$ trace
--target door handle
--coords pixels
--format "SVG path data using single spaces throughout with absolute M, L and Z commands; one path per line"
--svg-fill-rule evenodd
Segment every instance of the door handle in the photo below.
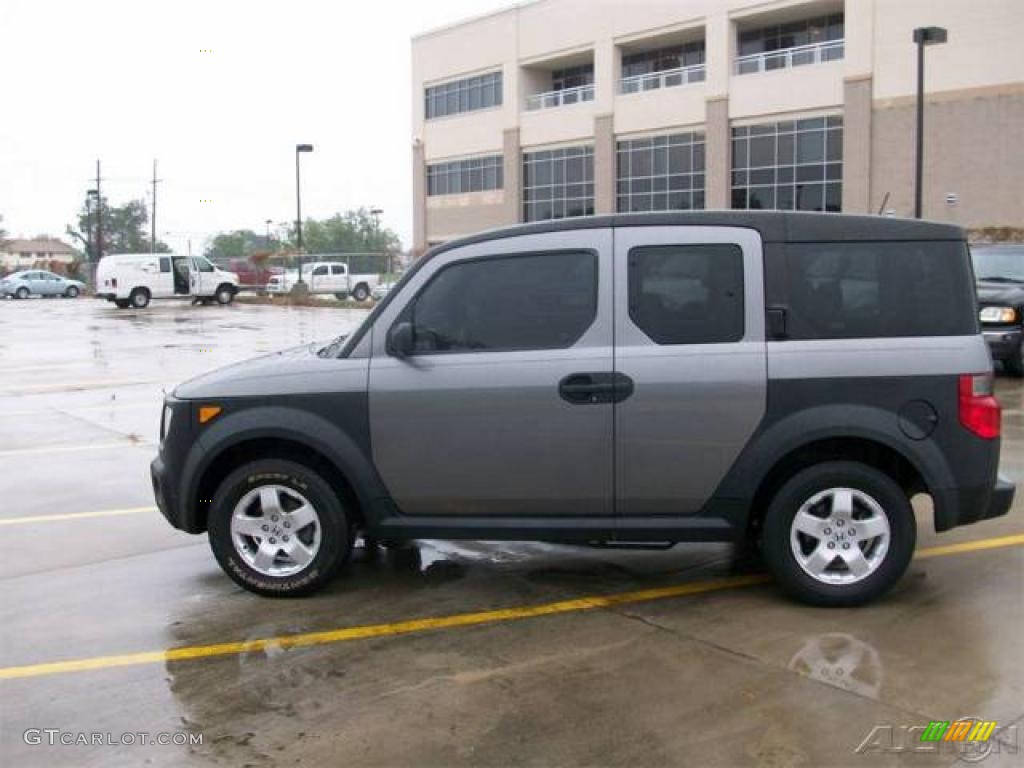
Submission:
M 559 395 L 570 404 L 597 404 L 622 402 L 634 392 L 634 384 L 631 378 L 619 372 L 588 372 L 571 374 L 562 379 L 559 384 Z

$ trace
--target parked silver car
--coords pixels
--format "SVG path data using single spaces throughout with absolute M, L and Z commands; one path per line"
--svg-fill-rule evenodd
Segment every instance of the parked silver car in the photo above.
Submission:
M 51 272 L 40 270 L 26 270 L 13 273 L 0 280 L 0 297 L 13 297 L 19 299 L 24 299 L 33 296 L 61 296 L 69 298 L 77 298 L 85 288 L 84 282 L 63 277 Z

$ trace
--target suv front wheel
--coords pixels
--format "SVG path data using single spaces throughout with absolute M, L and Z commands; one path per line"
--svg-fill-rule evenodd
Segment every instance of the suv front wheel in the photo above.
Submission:
M 322 587 L 348 558 L 351 548 L 351 527 L 344 508 L 330 485 L 319 475 L 305 466 L 287 460 L 260 460 L 233 471 L 222 483 L 214 496 L 209 518 L 208 533 L 213 553 L 222 567 L 234 581 L 246 589 L 261 595 L 289 597 L 309 594 Z
M 888 475 L 861 463 L 836 461 L 819 464 L 800 471 L 782 486 L 773 499 L 766 514 L 763 536 L 763 550 L 766 561 L 781 586 L 797 599 L 810 604 L 826 606 L 851 606 L 868 602 L 890 589 L 907 569 L 912 556 L 916 539 L 916 523 L 910 502 L 903 490 Z

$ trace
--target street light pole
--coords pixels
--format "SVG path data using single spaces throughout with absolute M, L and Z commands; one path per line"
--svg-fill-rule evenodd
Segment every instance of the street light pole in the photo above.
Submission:
M 268 251 L 272 250 L 271 246 L 271 242 L 270 227 L 272 223 L 272 219 L 265 219 L 266 233 L 266 247 Z
M 383 210 L 379 208 L 371 208 L 370 213 L 374 221 L 374 232 L 375 240 L 379 240 L 380 232 L 380 217 L 383 213 Z M 388 274 L 390 274 L 390 255 L 388 253 L 386 267 Z
M 924 121 L 925 47 L 929 45 L 942 44 L 947 41 L 947 30 L 940 27 L 920 27 L 913 30 L 913 40 L 917 46 L 917 87 L 916 110 L 916 148 L 915 171 L 915 198 L 914 217 L 920 219 L 923 215 L 923 174 L 924 152 Z
M 300 154 L 306 152 L 312 152 L 314 147 L 310 144 L 297 144 L 295 148 L 296 188 L 297 210 L 296 228 L 297 236 L 297 245 L 299 257 L 298 283 L 303 283 L 302 272 L 303 252 L 304 254 L 302 223 L 301 204 Z

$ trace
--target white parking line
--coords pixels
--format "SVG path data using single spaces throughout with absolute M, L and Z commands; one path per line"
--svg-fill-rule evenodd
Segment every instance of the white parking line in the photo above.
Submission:
M 27 516 L 12 518 L 0 519 L 0 526 L 7 526 L 54 522 L 105 517 L 121 516 L 145 513 L 151 513 L 156 511 L 156 507 L 152 506 L 85 512 L 45 515 Z
M 116 448 L 126 448 L 141 447 L 154 448 L 157 444 L 147 441 L 126 439 L 121 441 L 101 443 L 73 444 L 57 444 L 49 446 L 40 446 L 36 447 L 5 450 L 0 451 L 0 457 L 5 457 L 63 452 L 74 452 L 94 450 L 102 450 Z
M 33 409 L 3 411 L 8 416 L 32 416 L 36 415 L 72 413 L 86 411 L 126 410 L 133 409 L 149 409 L 158 414 L 162 403 L 158 399 L 144 402 L 122 403 L 113 400 L 108 403 L 74 406 L 55 406 Z
M 153 380 L 94 380 L 92 381 L 70 382 L 30 386 L 17 386 L 0 390 L 0 396 L 23 395 L 56 392 L 70 392 L 115 387 L 149 385 L 160 382 Z

